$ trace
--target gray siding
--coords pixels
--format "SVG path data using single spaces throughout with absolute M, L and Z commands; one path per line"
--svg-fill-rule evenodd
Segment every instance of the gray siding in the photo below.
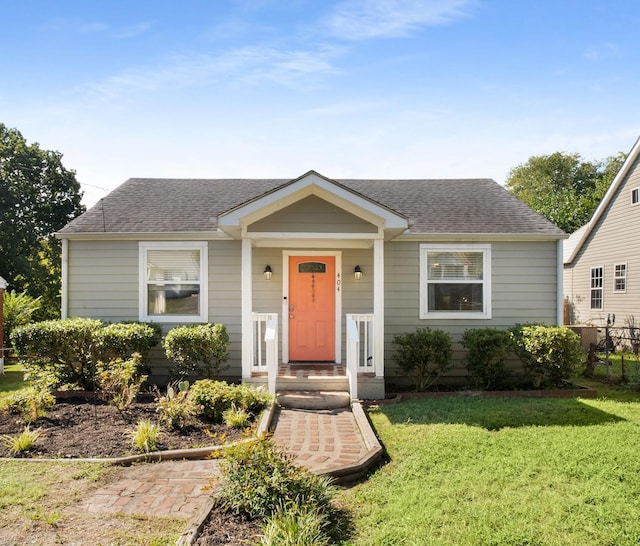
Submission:
M 332 233 L 377 233 L 377 227 L 350 213 L 316 196 L 310 196 L 248 226 L 249 232 L 296 232 L 319 233 L 323 232 Z
M 603 325 L 609 312 L 617 315 L 617 324 L 624 325 L 624 319 L 634 314 L 636 320 L 640 318 L 640 237 L 640 205 L 631 205 L 631 190 L 640 186 L 640 159 L 632 167 L 612 198 L 608 208 L 594 227 L 572 264 L 566 265 L 564 273 L 564 293 L 569 299 L 572 323 Z M 603 296 L 603 310 L 590 310 L 590 269 L 599 266 L 604 267 Z M 627 263 L 627 293 L 614 292 L 614 265 Z
M 464 375 L 462 359 L 463 354 L 458 342 L 466 329 L 487 327 L 508 328 L 518 323 L 533 322 L 555 324 L 557 320 L 557 293 L 556 289 L 557 253 L 557 243 L 549 242 L 492 242 L 492 319 L 420 319 L 420 259 L 418 242 L 392 242 L 387 244 L 385 250 L 385 283 L 386 287 L 385 302 L 385 360 L 387 378 L 401 375 L 392 362 L 393 347 L 392 340 L 395 335 L 414 331 L 418 326 L 445 330 L 451 334 L 454 342 L 454 369 L 449 373 L 453 377 Z

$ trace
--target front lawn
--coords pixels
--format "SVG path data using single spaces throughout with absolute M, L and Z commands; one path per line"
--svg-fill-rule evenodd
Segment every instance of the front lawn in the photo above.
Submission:
M 640 539 L 640 462 L 640 396 L 635 393 L 610 391 L 598 400 L 574 399 L 486 399 L 462 398 L 411 400 L 372 411 L 371 418 L 391 460 L 366 481 L 343 493 L 342 500 L 353 513 L 355 532 L 351 545 L 407 545 L 438 544 L 511 545 L 637 544 Z

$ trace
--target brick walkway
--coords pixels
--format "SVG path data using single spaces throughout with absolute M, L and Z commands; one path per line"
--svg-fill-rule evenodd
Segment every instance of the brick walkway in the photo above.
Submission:
M 184 460 L 150 463 L 140 463 L 120 469 L 120 475 L 110 483 L 98 489 L 83 502 L 83 508 L 91 513 L 119 513 L 146 516 L 179 518 L 189 520 L 208 504 L 211 490 L 219 476 L 218 462 L 214 460 Z M 353 414 L 349 407 L 333 410 L 312 411 L 308 410 L 280 409 L 277 413 L 271 428 L 275 427 L 274 440 L 294 455 L 296 462 L 319 474 L 325 473 L 356 464 L 368 451 Z
M 276 442 L 287 449 L 295 458 L 296 462 L 319 474 L 329 472 L 345 466 L 354 465 L 368 452 L 352 412 L 348 407 L 334 410 L 313 410 L 281 409 L 275 420 L 275 431 L 273 437 Z
M 219 475 L 217 460 L 195 460 L 193 461 L 167 461 L 155 463 L 140 463 L 122 469 L 118 479 L 94 492 L 84 503 L 85 509 L 91 513 L 121 513 L 148 516 L 190 519 L 207 503 L 212 479 Z

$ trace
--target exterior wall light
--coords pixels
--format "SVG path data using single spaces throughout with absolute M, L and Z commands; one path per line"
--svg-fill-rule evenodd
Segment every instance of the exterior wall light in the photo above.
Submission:
M 356 266 L 354 270 L 354 276 L 356 281 L 360 281 L 362 277 L 362 270 L 359 265 L 356 265 Z
M 272 269 L 270 265 L 266 265 L 264 269 L 264 277 L 266 281 L 271 280 L 272 276 Z

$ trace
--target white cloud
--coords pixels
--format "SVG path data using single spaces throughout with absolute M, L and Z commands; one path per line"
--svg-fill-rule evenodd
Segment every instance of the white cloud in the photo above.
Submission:
M 327 20 L 326 24 L 331 34 L 346 40 L 358 40 L 376 38 L 403 37 L 425 26 L 436 26 L 446 24 L 454 20 L 467 16 L 470 7 L 475 4 L 475 0 L 346 0 L 336 8 Z

